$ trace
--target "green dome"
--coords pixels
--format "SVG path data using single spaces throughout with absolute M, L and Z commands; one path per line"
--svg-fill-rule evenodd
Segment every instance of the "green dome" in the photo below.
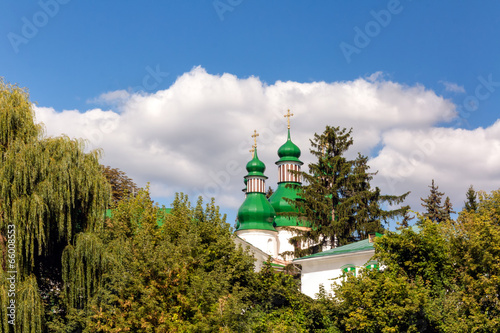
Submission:
M 248 230 L 250 229 L 267 230 L 275 231 L 273 224 L 273 220 L 276 214 L 273 208 L 263 193 L 257 192 L 247 193 L 247 197 L 239 209 L 237 216 L 238 221 L 237 230 Z
M 297 217 L 293 216 L 283 216 L 278 214 L 283 213 L 298 212 L 298 209 L 291 204 L 286 201 L 285 198 L 293 200 L 299 198 L 298 193 L 300 190 L 300 183 L 289 183 L 279 183 L 277 189 L 269 199 L 270 203 L 274 209 L 277 215 L 274 221 L 276 227 L 291 226 L 303 226 L 308 227 L 309 223 L 303 221 L 299 221 Z M 285 185 L 291 184 L 298 185 L 294 188 L 290 188 Z
M 301 152 L 298 146 L 294 144 L 291 140 L 290 133 L 290 129 L 288 129 L 288 137 L 286 143 L 281 146 L 278 150 L 278 155 L 281 159 L 277 162 L 292 161 L 303 163 L 299 160 L 301 153 Z
M 255 148 L 253 159 L 248 162 L 246 166 L 246 169 L 248 172 L 247 178 L 249 176 L 258 176 L 265 177 L 264 172 L 266 168 L 264 163 L 258 159 L 257 152 L 257 148 Z

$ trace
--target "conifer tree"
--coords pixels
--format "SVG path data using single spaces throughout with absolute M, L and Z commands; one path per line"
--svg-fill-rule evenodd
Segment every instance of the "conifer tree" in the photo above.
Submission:
M 413 220 L 416 217 L 414 216 L 410 216 L 409 212 L 410 212 L 409 208 L 408 210 L 406 210 L 403 216 L 403 218 L 402 220 L 396 228 L 396 230 L 399 230 L 404 229 L 409 227 L 409 221 Z
M 300 198 L 293 202 L 300 212 L 300 216 L 311 224 L 311 230 L 302 233 L 293 241 L 307 241 L 316 245 L 304 251 L 297 250 L 295 255 L 304 255 L 308 253 L 320 251 L 326 246 L 328 247 L 334 244 L 342 245 L 365 238 L 372 232 L 382 232 L 386 223 L 391 219 L 397 216 L 402 216 L 409 207 L 405 206 L 394 210 L 385 210 L 380 206 L 384 203 L 389 204 L 401 204 L 409 192 L 399 196 L 391 195 L 382 195 L 379 188 L 373 189 L 370 184 L 374 174 L 369 172 L 368 158 L 360 154 L 353 160 L 348 159 L 345 154 L 353 143 L 352 129 L 348 130 L 343 128 L 327 126 L 323 134 L 315 134 L 311 142 L 310 152 L 317 157 L 317 162 L 309 164 L 309 172 L 299 172 L 306 182 L 299 193 Z
M 428 218 L 432 221 L 441 222 L 450 218 L 450 214 L 454 212 L 449 198 L 447 197 L 444 204 L 441 204 L 442 198 L 444 193 L 438 191 L 439 186 L 435 185 L 434 178 L 430 187 L 430 193 L 428 197 L 424 199 L 422 197 L 421 199 L 423 203 L 421 204 L 426 210 L 423 215 L 424 218 Z
M 266 198 L 268 199 L 273 195 L 274 191 L 271 186 L 269 186 L 267 191 L 266 194 Z
M 464 202 L 465 206 L 464 209 L 469 212 L 476 212 L 478 207 L 477 198 L 477 194 L 474 189 L 473 186 L 474 185 L 471 185 L 468 190 L 466 194 L 466 199 L 468 200 Z
M 0 82 L 0 236 L 2 248 L 6 250 L 9 229 L 15 230 L 14 258 L 9 257 L 5 250 L 0 258 L 2 267 L 9 269 L 0 270 L 0 301 L 2 305 L 8 304 L 6 279 L 8 275 L 7 271 L 16 271 L 16 309 L 15 326 L 16 332 L 44 332 L 44 311 L 59 311 L 59 309 L 51 309 L 51 301 L 56 297 L 61 285 L 61 257 L 64 247 L 73 240 L 78 233 L 101 229 L 104 216 L 104 211 L 109 200 L 109 186 L 101 172 L 98 161 L 99 151 L 84 153 L 84 142 L 66 137 L 43 137 L 42 126 L 34 123 L 34 112 L 27 92 L 19 87 Z M 8 332 L 6 312 L 2 312 L 0 332 Z
M 450 219 L 452 214 L 456 213 L 453 209 L 450 198 L 447 196 L 443 205 L 443 219 L 446 220 Z

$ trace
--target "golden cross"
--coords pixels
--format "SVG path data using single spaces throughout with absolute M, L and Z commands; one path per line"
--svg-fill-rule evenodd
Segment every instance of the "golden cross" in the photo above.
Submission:
M 295 115 L 293 114 L 294 113 L 290 114 L 290 110 L 288 108 L 287 114 L 283 116 L 286 118 L 287 118 L 288 125 L 288 129 L 290 129 L 290 117 Z
M 252 153 L 252 157 L 255 150 L 255 146 L 253 145 L 252 144 L 252 149 L 251 149 L 248 151 Z
M 256 148 L 257 146 L 257 139 L 256 139 L 259 135 L 256 130 L 254 130 L 254 134 L 250 137 L 254 138 L 254 144 L 253 148 Z

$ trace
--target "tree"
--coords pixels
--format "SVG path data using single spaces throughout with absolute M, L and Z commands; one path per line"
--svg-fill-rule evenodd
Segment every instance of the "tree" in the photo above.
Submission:
M 450 219 L 452 214 L 456 213 L 453 209 L 450 198 L 447 196 L 443 205 L 443 218 L 446 219 Z
M 137 196 L 120 201 L 95 247 L 99 250 L 102 244 L 108 244 L 101 250 L 90 252 L 87 246 L 80 246 L 79 242 L 88 243 L 88 240 L 78 239 L 76 245 L 67 247 L 65 285 L 70 306 L 87 312 L 87 330 L 94 332 L 112 332 L 121 330 L 166 332 L 175 331 L 205 331 L 211 328 L 237 325 L 241 318 L 241 308 L 233 308 L 232 298 L 239 299 L 238 292 L 243 288 L 248 288 L 253 278 L 253 258 L 233 243 L 231 228 L 212 201 L 204 209 L 201 197 L 195 207 L 191 207 L 186 195 L 177 194 L 171 211 L 167 214 L 152 203 L 147 191 L 140 190 Z M 98 277 L 90 275 L 82 281 L 68 272 L 76 270 L 88 270 L 90 262 L 101 271 Z M 90 283 L 96 283 L 94 289 Z
M 398 227 L 395 228 L 398 230 L 399 230 L 410 227 L 409 226 L 409 221 L 410 221 L 416 217 L 414 216 L 410 216 L 410 209 L 407 209 L 404 214 L 401 223 L 399 223 Z
M 416 332 L 495 332 L 500 330 L 500 304 L 497 299 L 500 292 L 500 246 L 500 226 L 498 222 L 500 218 L 500 191 L 496 190 L 489 195 L 481 194 L 479 199 L 477 212 L 462 212 L 456 221 L 450 219 L 439 222 L 424 218 L 418 227 L 404 229 L 397 233 L 389 232 L 375 242 L 375 259 L 384 270 L 378 271 L 365 271 L 348 278 L 345 282 L 337 284 L 335 291 L 336 298 L 330 300 L 334 305 L 331 313 L 342 331 L 385 332 L 395 331 Z
M 448 197 L 444 206 L 441 203 L 444 193 L 438 191 L 439 186 L 435 185 L 434 178 L 430 187 L 430 192 L 429 196 L 425 199 L 421 198 L 422 204 L 421 204 L 426 210 L 423 215 L 423 217 L 428 218 L 433 221 L 440 222 L 450 218 L 450 213 L 454 212 Z
M 109 186 L 101 172 L 98 160 L 100 151 L 84 152 L 84 142 L 63 137 L 44 138 L 42 126 L 34 123 L 34 113 L 27 91 L 0 81 L 0 230 L 3 255 L 0 259 L 3 268 L 0 272 L 0 296 L 2 304 L 8 304 L 7 294 L 8 286 L 5 282 L 9 271 L 16 271 L 16 310 L 15 327 L 18 332 L 40 332 L 44 330 L 44 312 L 59 311 L 57 300 L 60 296 L 61 278 L 61 257 L 64 247 L 75 239 L 80 232 L 98 230 L 102 228 L 105 209 L 109 200 Z M 2 323 L 0 332 L 8 332 L 6 312 L 2 312 Z M 8 243 L 14 245 L 14 254 L 6 251 Z
M 128 177 L 125 173 L 117 168 L 112 168 L 109 166 L 102 166 L 102 170 L 106 178 L 111 185 L 112 199 L 114 204 L 128 196 L 130 193 L 134 194 L 138 192 L 137 186 L 132 179 Z
M 269 186 L 267 191 L 266 194 L 266 198 L 268 199 L 273 195 L 274 191 L 271 186 Z
M 292 202 L 297 208 L 301 217 L 310 223 L 312 227 L 310 231 L 303 232 L 294 240 L 300 242 L 311 242 L 317 245 L 304 251 L 297 250 L 295 255 L 303 255 L 321 250 L 325 245 L 334 244 L 338 241 L 339 246 L 367 237 L 370 232 L 381 232 L 388 221 L 397 216 L 402 216 L 409 207 L 405 206 L 397 209 L 387 211 L 382 208 L 382 204 L 400 204 L 405 199 L 409 192 L 400 196 L 388 195 L 382 195 L 379 188 L 372 189 L 370 183 L 375 173 L 369 173 L 368 158 L 359 154 L 353 161 L 344 156 L 353 143 L 350 130 L 327 126 L 323 134 L 315 134 L 311 142 L 310 152 L 317 157 L 318 162 L 309 164 L 309 172 L 299 172 L 305 182 L 299 193 L 300 198 Z
M 253 272 L 253 258 L 244 249 L 235 246 L 231 229 L 212 201 L 204 207 L 201 197 L 193 208 L 184 194 L 178 194 L 172 205 L 172 210 L 168 213 L 154 205 L 146 189 L 119 202 L 102 233 L 78 239 L 65 249 L 64 264 L 65 294 L 71 316 L 66 316 L 66 326 L 90 332 L 114 332 L 118 331 L 165 332 L 180 331 L 184 332 L 213 331 L 236 332 L 280 330 L 301 332 L 328 328 L 333 325 L 323 307 L 299 292 L 298 282 L 289 275 L 275 272 L 269 263 L 258 273 Z M 79 277 L 74 275 L 74 271 L 90 272 Z
M 474 189 L 473 186 L 474 185 L 471 185 L 468 190 L 466 194 L 466 199 L 468 200 L 464 202 L 464 206 L 465 204 L 464 210 L 468 211 L 469 212 L 476 212 L 477 210 L 478 205 L 477 202 L 477 194 Z

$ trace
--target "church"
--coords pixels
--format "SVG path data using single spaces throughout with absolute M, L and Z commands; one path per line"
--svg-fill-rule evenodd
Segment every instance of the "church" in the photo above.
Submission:
M 246 165 L 247 174 L 244 178 L 245 188 L 245 199 L 238 211 L 235 235 L 273 258 L 273 263 L 277 265 L 287 265 L 294 257 L 290 254 L 283 254 L 294 252 L 294 247 L 288 240 L 295 235 L 294 230 L 311 228 L 307 224 L 293 216 L 282 216 L 281 213 L 295 212 L 295 208 L 285 199 L 293 200 L 297 198 L 301 183 L 301 176 L 295 173 L 300 171 L 303 164 L 299 159 L 301 154 L 299 147 L 292 142 L 290 131 L 290 119 L 292 115 L 289 110 L 286 116 L 288 120 L 288 139 L 278 150 L 279 159 L 276 163 L 278 174 L 278 185 L 276 190 L 268 200 L 266 196 L 266 190 L 265 181 L 268 177 L 264 174 L 267 166 L 258 158 L 257 139 L 258 134 L 254 130 L 254 144 L 252 148 L 253 157 Z
M 347 273 L 354 274 L 361 269 L 374 269 L 379 267 L 376 262 L 370 261 L 374 253 L 373 239 L 382 235 L 374 234 L 367 239 L 339 247 L 323 248 L 323 252 L 300 258 L 293 258 L 294 247 L 289 240 L 299 231 L 311 228 L 310 224 L 293 216 L 287 216 L 282 213 L 297 212 L 296 208 L 288 202 L 297 199 L 301 184 L 301 177 L 298 173 L 304 163 L 300 161 L 301 149 L 291 141 L 290 124 L 290 117 L 294 115 L 289 110 L 285 116 L 288 122 L 288 134 L 287 141 L 279 148 L 277 153 L 279 158 L 276 162 L 278 174 L 278 185 L 276 190 L 270 197 L 266 198 L 265 174 L 266 166 L 258 157 L 257 142 L 257 131 L 253 133 L 254 143 L 251 151 L 253 155 L 251 160 L 246 164 L 247 175 L 243 177 L 246 186 L 243 190 L 245 198 L 237 213 L 236 228 L 235 232 L 236 238 L 235 242 L 249 249 L 256 259 L 255 268 L 257 272 L 270 257 L 274 268 L 278 270 L 282 269 L 289 264 L 301 265 L 301 291 L 312 298 L 318 293 L 322 284 L 327 294 L 332 291 L 331 286 L 335 280 L 341 278 Z

